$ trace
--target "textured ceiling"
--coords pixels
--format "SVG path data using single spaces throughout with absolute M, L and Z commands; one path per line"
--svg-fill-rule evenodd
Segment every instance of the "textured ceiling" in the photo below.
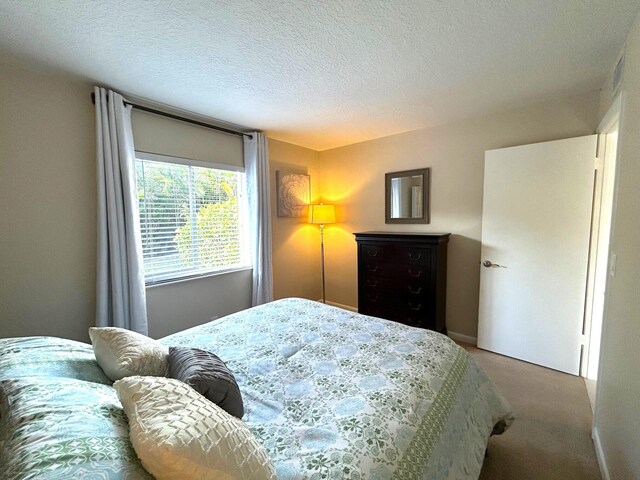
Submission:
M 640 0 L 370 0 L 316 1 L 222 0 L 182 1 L 0 0 L 0 53 L 37 68 L 57 70 L 151 100 L 238 124 L 266 130 L 273 137 L 322 151 L 329 148 L 598 88 L 615 61 L 640 4 Z

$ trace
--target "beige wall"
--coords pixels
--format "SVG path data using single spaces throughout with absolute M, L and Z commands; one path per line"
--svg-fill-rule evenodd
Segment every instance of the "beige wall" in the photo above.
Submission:
M 598 91 L 582 95 L 500 113 L 430 129 L 419 130 L 321 152 L 319 156 L 321 168 L 320 180 L 322 200 L 337 204 L 338 224 L 327 229 L 327 299 L 355 307 L 357 303 L 356 250 L 353 232 L 373 230 L 437 232 L 452 232 L 448 251 L 447 326 L 449 331 L 476 338 L 478 304 L 484 156 L 486 150 L 589 134 L 593 133 L 598 122 Z M 422 168 L 431 167 L 431 223 L 427 225 L 385 225 L 384 220 L 384 176 L 385 172 Z
M 149 331 L 149 337 L 160 338 L 179 331 L 208 322 L 215 319 L 251 307 L 252 269 L 150 287 L 146 288 Z
M 95 308 L 96 221 L 95 134 L 94 107 L 88 99 L 93 86 L 65 78 L 34 72 L 11 63 L 0 65 L 0 268 L 0 337 L 39 335 L 53 335 L 88 341 L 87 328 L 94 324 Z M 147 301 L 150 335 L 157 338 L 248 307 L 251 302 L 251 269 L 239 272 L 147 288 Z M 320 297 L 319 278 L 318 230 L 304 224 L 305 219 L 281 219 L 276 217 L 275 197 L 273 201 L 274 288 L 277 298 L 293 295 L 316 299 Z M 312 174 L 312 187 L 316 186 L 317 152 L 277 141 L 270 140 L 272 192 L 275 192 L 275 170 L 290 169 Z
M 276 201 L 276 171 L 282 170 L 311 175 L 311 197 L 313 202 L 318 198 L 318 152 L 269 138 L 271 194 L 274 296 L 276 299 L 293 296 L 307 298 L 316 300 L 320 298 L 320 242 L 319 231 L 317 227 L 306 224 L 307 218 L 285 218 L 277 216 Z
M 96 239 L 95 202 L 95 124 L 93 107 L 89 99 L 92 86 L 47 75 L 43 75 L 5 63 L 0 68 L 0 337 L 31 335 L 53 335 L 88 341 L 87 329 L 95 318 L 95 245 Z
M 640 15 L 636 20 L 627 39 L 624 77 L 622 87 L 622 111 L 618 148 L 617 185 L 610 250 L 617 255 L 615 276 L 608 279 L 597 391 L 594 435 L 600 443 L 610 478 L 618 480 L 640 479 L 640 356 L 637 349 L 640 343 L 640 218 Z M 606 112 L 612 101 L 611 75 L 602 89 L 601 104 L 601 115 Z
M 0 73 L 0 261 L 2 269 L 0 284 L 0 337 L 38 335 L 52 335 L 88 341 L 87 330 L 95 321 L 96 210 L 95 123 L 94 108 L 90 101 L 91 85 L 30 71 L 13 64 L 3 64 Z M 157 338 L 251 306 L 251 270 L 146 289 L 150 335 Z

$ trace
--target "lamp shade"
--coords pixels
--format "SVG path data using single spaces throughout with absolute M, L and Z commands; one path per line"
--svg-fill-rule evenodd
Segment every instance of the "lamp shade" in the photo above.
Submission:
M 335 211 L 333 205 L 327 205 L 321 204 L 319 205 L 309 205 L 309 223 L 314 224 L 330 224 L 335 223 Z

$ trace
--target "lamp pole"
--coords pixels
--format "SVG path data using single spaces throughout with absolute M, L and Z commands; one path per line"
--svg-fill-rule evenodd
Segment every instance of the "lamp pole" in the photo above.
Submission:
M 324 253 L 324 224 L 320 224 L 321 244 L 321 263 L 322 285 L 322 303 L 326 303 L 325 288 L 325 276 Z
M 310 205 L 309 210 L 309 224 L 319 225 L 321 240 L 321 264 L 322 286 L 322 303 L 326 303 L 325 265 L 324 242 L 324 229 L 325 225 L 335 223 L 335 213 L 333 205 L 325 205 L 321 203 L 318 205 Z

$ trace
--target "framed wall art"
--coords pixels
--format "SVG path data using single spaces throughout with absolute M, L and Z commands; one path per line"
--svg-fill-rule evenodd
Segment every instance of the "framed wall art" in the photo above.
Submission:
M 276 174 L 277 204 L 277 217 L 303 217 L 307 215 L 310 198 L 310 176 L 308 175 L 278 170 Z

